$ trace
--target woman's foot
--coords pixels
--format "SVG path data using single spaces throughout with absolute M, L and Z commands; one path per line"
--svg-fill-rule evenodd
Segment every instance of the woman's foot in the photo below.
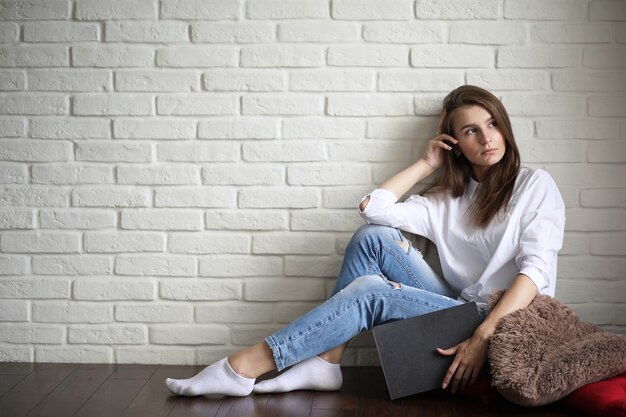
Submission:
M 183 396 L 192 396 L 214 394 L 218 394 L 232 396 L 248 396 L 252 391 L 255 380 L 254 378 L 247 378 L 238 374 L 233 370 L 228 362 L 227 358 L 225 358 L 207 367 L 193 377 L 188 379 L 175 379 L 167 378 L 166 383 L 167 387 L 172 393 Z
M 315 356 L 297 364 L 277 377 L 272 379 L 260 382 L 254 386 L 253 391 L 256 393 L 271 393 L 286 392 L 298 390 L 336 391 L 341 387 L 343 380 L 339 364 L 332 364 L 317 356 Z

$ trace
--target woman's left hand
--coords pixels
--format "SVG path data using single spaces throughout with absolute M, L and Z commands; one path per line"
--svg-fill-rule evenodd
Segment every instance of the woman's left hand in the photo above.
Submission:
M 459 389 L 463 390 L 469 385 L 473 384 L 476 380 L 486 360 L 489 342 L 489 338 L 480 334 L 480 332 L 475 332 L 472 337 L 457 345 L 448 349 L 437 348 L 437 352 L 445 356 L 455 356 L 453 362 L 449 368 L 443 380 L 442 389 L 448 387 L 452 381 L 451 391 L 454 393 Z

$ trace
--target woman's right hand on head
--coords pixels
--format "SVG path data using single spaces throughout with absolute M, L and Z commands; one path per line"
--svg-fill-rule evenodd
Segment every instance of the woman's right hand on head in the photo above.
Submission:
M 446 141 L 456 145 L 458 142 L 455 138 L 446 134 L 442 133 L 443 129 L 443 124 L 448 111 L 444 110 L 440 119 L 437 130 L 437 136 L 429 140 L 421 159 L 435 171 L 441 167 L 444 161 L 444 152 L 448 152 L 452 150 L 452 147 L 444 141 Z

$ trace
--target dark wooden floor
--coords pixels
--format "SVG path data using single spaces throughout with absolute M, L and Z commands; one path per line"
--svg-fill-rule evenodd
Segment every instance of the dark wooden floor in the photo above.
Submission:
M 393 401 L 389 401 L 382 371 L 374 367 L 344 367 L 344 385 L 340 392 L 326 393 L 303 391 L 281 394 L 253 395 L 242 398 L 228 398 L 212 399 L 204 397 L 184 398 L 171 395 L 164 385 L 165 377 L 185 378 L 194 375 L 202 366 L 116 365 L 0 363 L 0 415 L 4 417 L 34 416 L 93 417 L 135 416 L 140 417 L 189 417 L 193 416 L 212 417 L 282 416 L 287 417 L 401 416 L 440 417 L 463 416 L 514 416 L 559 417 L 579 415 L 557 405 L 533 409 L 518 407 L 500 400 L 486 406 L 481 400 L 435 391 Z

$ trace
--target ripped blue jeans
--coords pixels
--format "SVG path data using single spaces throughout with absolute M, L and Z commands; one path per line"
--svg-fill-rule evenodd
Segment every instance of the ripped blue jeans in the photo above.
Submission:
M 456 295 L 443 279 L 439 277 L 425 261 L 420 253 L 395 228 L 373 225 L 363 225 L 354 235 L 348 245 L 336 286 L 328 300 L 275 333 L 266 338 L 266 342 L 272 351 L 278 371 L 289 366 L 334 348 L 349 341 L 362 331 L 387 322 L 408 318 L 455 306 L 463 303 L 455 299 Z

